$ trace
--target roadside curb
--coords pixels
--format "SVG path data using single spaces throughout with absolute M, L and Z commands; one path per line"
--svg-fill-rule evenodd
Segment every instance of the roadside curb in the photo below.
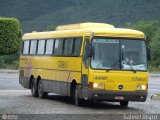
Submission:
M 159 100 L 160 102 L 160 94 L 154 94 L 156 95 L 152 95 L 151 98 L 153 100 Z
M 0 70 L 0 73 L 18 73 L 18 70 Z

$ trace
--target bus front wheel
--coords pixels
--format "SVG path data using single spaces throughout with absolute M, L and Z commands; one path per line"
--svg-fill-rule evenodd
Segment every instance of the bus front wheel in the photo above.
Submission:
M 121 107 L 125 107 L 123 108 L 128 107 L 129 102 L 127 101 L 120 101 L 120 103 Z
M 47 92 L 44 92 L 43 85 L 42 86 L 42 81 L 40 80 L 38 84 L 38 94 L 39 98 L 46 98 L 47 96 Z
M 38 92 L 34 79 L 33 79 L 31 83 L 31 93 L 33 97 L 38 97 Z

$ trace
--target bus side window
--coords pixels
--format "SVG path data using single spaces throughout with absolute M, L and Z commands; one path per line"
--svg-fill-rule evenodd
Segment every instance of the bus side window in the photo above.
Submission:
M 72 38 L 67 38 L 66 40 L 65 38 L 64 48 L 64 52 L 63 50 L 64 55 L 71 56 L 72 54 L 73 49 L 72 51 L 73 47 L 74 39 Z
M 63 46 L 63 41 L 65 40 L 61 39 L 57 39 L 55 40 L 54 53 L 56 55 L 61 55 L 62 54 Z
M 36 54 L 37 48 L 37 40 L 32 40 L 31 43 L 30 50 L 30 54 Z
M 48 39 L 46 42 L 46 49 L 45 54 L 51 55 L 52 53 L 53 55 L 53 51 L 54 39 Z
M 28 54 L 29 52 L 29 45 L 30 41 L 24 41 L 23 46 L 23 54 Z
M 82 43 L 82 38 L 75 38 L 74 44 L 74 48 L 73 55 L 78 56 L 80 55 Z
M 44 54 L 45 46 L 45 40 L 39 40 L 38 43 L 38 47 L 37 54 L 41 55 Z

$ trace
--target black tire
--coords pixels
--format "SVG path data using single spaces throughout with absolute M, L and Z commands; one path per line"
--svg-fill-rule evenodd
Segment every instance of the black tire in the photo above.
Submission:
M 37 86 L 34 79 L 33 79 L 31 83 L 31 93 L 33 97 L 38 97 L 38 91 Z
M 79 98 L 78 93 L 78 87 L 76 86 L 74 90 L 73 96 L 74 98 L 74 104 L 77 106 L 82 106 L 83 104 L 83 103 L 82 99 Z
M 120 101 L 120 103 L 121 107 L 125 108 L 128 107 L 129 102 L 127 101 Z
M 91 100 L 90 99 L 89 104 L 92 106 L 96 105 L 96 101 L 95 100 Z
M 39 98 L 46 98 L 48 93 L 46 92 L 44 92 L 42 81 L 41 79 L 38 84 L 38 94 Z

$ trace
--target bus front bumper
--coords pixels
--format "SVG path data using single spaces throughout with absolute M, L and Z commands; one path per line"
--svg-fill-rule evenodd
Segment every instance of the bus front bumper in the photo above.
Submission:
M 100 101 L 116 101 L 114 102 L 119 101 L 138 101 L 142 102 L 146 101 L 148 92 L 146 91 L 113 91 L 101 90 L 89 89 L 89 99 Z

